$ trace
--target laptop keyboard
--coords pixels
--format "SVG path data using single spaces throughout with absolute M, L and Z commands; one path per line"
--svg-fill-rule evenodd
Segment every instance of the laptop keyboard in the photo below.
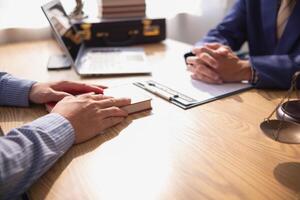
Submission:
M 145 60 L 143 54 L 142 54 L 135 52 L 124 52 L 117 51 L 113 52 L 90 52 L 87 54 L 87 58 L 90 62 L 89 67 L 90 70 L 95 70 L 103 72 L 106 71 L 121 71 L 126 70 L 123 68 L 130 69 L 134 69 L 138 66 L 144 65 Z

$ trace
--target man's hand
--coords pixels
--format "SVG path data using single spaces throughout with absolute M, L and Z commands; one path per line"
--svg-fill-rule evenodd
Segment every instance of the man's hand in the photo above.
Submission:
M 97 135 L 102 131 L 119 123 L 127 116 L 126 112 L 119 108 L 120 107 L 130 104 L 130 99 L 123 98 L 121 99 L 117 99 L 110 97 L 103 96 L 98 94 L 89 93 L 77 96 L 69 96 L 58 102 L 54 108 L 52 109 L 51 113 L 57 113 L 63 116 L 70 121 L 74 129 L 75 133 L 75 143 L 80 143 L 85 141 Z
M 86 93 L 93 92 L 97 94 L 102 94 L 104 86 L 99 86 L 89 85 L 82 83 L 73 82 L 67 81 L 59 81 L 61 82 L 47 83 L 35 83 L 32 87 L 29 96 L 29 100 L 33 103 L 41 104 L 51 102 L 56 102 L 61 100 L 65 97 L 70 96 L 76 94 L 81 94 Z
M 192 78 L 206 82 L 211 83 L 219 84 L 225 82 L 239 82 L 245 80 L 250 80 L 252 71 L 251 70 L 250 61 L 240 60 L 229 47 L 216 43 L 207 44 L 202 47 L 197 47 L 193 49 L 193 53 L 197 56 L 193 57 L 189 57 L 187 60 L 188 65 L 186 69 L 192 72 Z

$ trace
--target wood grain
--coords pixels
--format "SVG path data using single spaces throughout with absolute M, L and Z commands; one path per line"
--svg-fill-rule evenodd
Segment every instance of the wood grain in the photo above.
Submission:
M 72 147 L 53 167 L 32 186 L 29 192 L 31 199 L 37 200 L 42 199 L 131 199 L 176 199 L 180 200 L 217 199 L 299 199 L 300 185 L 300 146 L 277 143 L 265 137 L 259 127 L 260 122 L 271 112 L 284 94 L 284 91 L 267 91 L 254 89 L 249 91 L 216 101 L 185 111 L 154 96 L 153 97 L 153 110 L 129 116 L 124 123 L 110 129 L 104 134 L 86 143 Z M 128 77 L 118 78 L 114 77 L 81 79 L 73 70 L 50 72 L 46 71 L 46 62 L 49 55 L 61 52 L 52 40 L 28 43 L 13 44 L 0 47 L 0 70 L 9 72 L 17 76 L 40 81 L 51 81 L 64 79 L 112 85 L 150 78 L 150 76 Z M 144 46 L 148 56 L 154 67 L 153 78 L 162 72 L 171 74 L 177 67 L 183 67 L 182 55 L 190 46 L 170 40 L 163 43 Z M 5 132 L 46 114 L 42 105 L 28 108 L 0 107 L 0 124 Z M 174 59 L 179 64 L 175 66 L 166 65 L 169 62 L 174 63 Z

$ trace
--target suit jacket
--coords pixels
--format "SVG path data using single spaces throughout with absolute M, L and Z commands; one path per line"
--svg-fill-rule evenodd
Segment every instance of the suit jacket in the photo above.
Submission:
M 239 50 L 243 43 L 247 41 L 249 46 L 250 59 L 252 66 L 258 73 L 258 82 L 254 85 L 259 88 L 276 88 L 285 89 L 289 87 L 292 75 L 297 71 L 300 70 L 300 3 L 298 0 L 292 14 L 289 19 L 282 37 L 278 42 L 276 35 L 276 27 L 277 15 L 279 7 L 279 0 L 237 0 L 235 4 L 231 10 L 221 23 L 216 28 L 212 30 L 200 41 L 196 45 L 209 42 L 218 42 L 230 46 L 234 51 Z

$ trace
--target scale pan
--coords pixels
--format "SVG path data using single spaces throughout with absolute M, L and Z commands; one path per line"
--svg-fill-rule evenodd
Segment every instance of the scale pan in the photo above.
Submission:
M 300 125 L 296 123 L 287 121 L 277 120 L 267 120 L 263 122 L 262 122 L 260 126 L 261 130 L 263 131 L 266 136 L 273 140 L 284 143 L 293 144 L 300 144 Z

